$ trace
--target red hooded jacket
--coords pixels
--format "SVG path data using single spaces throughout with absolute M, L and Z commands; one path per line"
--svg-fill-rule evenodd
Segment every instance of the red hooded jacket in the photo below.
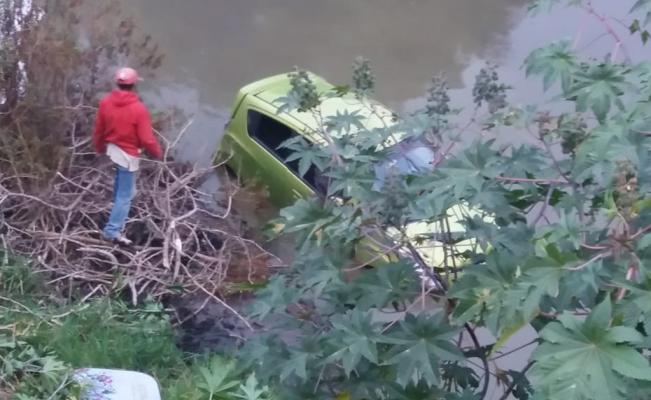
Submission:
M 150 155 L 156 158 L 162 158 L 162 149 L 153 134 L 149 112 L 145 106 L 134 92 L 115 89 L 101 100 L 97 114 L 93 142 L 96 153 L 104 154 L 108 143 L 113 143 L 129 154 L 135 156 L 139 155 L 140 149 L 144 148 Z

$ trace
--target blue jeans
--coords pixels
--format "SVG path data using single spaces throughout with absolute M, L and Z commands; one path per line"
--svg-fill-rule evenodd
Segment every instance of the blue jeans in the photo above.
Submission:
M 116 169 L 113 196 L 113 207 L 108 222 L 103 231 L 105 238 L 113 239 L 117 237 L 121 234 L 127 220 L 130 209 L 131 202 L 135 195 L 135 173 L 116 164 Z

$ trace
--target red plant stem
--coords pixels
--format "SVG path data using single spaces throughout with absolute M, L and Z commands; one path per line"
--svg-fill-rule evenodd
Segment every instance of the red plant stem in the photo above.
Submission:
M 604 27 L 608 33 L 615 41 L 615 47 L 611 56 L 611 62 L 615 62 L 617 58 L 620 48 L 625 56 L 627 61 L 631 59 L 622 39 L 605 16 L 598 13 L 595 9 L 591 0 L 589 0 L 583 8 L 588 14 L 596 18 Z

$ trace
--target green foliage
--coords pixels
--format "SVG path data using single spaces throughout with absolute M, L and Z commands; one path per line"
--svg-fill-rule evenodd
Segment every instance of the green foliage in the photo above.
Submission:
M 355 92 L 359 96 L 367 96 L 373 93 L 375 86 L 375 79 L 370 67 L 370 61 L 362 57 L 358 57 L 355 61 L 353 68 L 353 84 Z
M 256 386 L 257 392 L 251 392 L 252 384 L 247 379 L 251 372 L 236 367 L 233 360 L 215 355 L 208 357 L 190 358 L 175 346 L 176 339 L 166 312 L 159 304 L 148 302 L 137 308 L 128 307 L 125 303 L 108 298 L 95 300 L 85 304 L 65 304 L 36 279 L 29 265 L 6 255 L 0 269 L 0 397 L 21 400 L 80 400 L 85 390 L 72 379 L 75 369 L 89 367 L 122 369 L 146 372 L 156 377 L 160 384 L 164 398 L 172 400 L 212 400 L 237 398 L 250 399 L 270 399 L 269 390 Z
M 547 12 L 551 11 L 554 7 L 564 3 L 568 6 L 577 6 L 582 4 L 584 0 L 530 0 L 528 8 L 530 14 L 534 15 L 538 14 L 542 12 Z
M 236 380 L 230 380 L 228 375 L 232 375 L 234 367 L 232 362 L 227 362 L 217 357 L 213 357 L 208 361 L 207 365 L 198 367 L 199 372 L 202 378 L 197 384 L 198 387 L 208 393 L 210 397 L 216 396 L 221 398 L 240 383 Z
M 388 363 L 397 366 L 396 382 L 404 387 L 411 383 L 417 384 L 423 382 L 430 386 L 437 386 L 441 383 L 440 366 L 441 361 L 458 361 L 462 359 L 462 355 L 458 348 L 452 344 L 451 339 L 458 333 L 458 329 L 452 327 L 445 323 L 445 317 L 442 312 L 431 316 L 420 314 L 416 316 L 408 314 L 404 321 L 400 321 L 399 328 L 387 330 L 385 341 L 396 345 L 389 351 L 390 356 Z
M 28 263 L 22 260 L 12 256 L 6 251 L 0 249 L 0 293 L 13 296 L 24 296 L 27 294 L 35 292 L 41 285 L 37 278 L 32 272 Z
M 267 387 L 260 387 L 260 385 L 254 374 L 253 374 L 248 377 L 244 383 L 240 385 L 239 392 L 235 393 L 234 397 L 238 399 L 249 400 L 272 400 L 273 397 L 269 394 L 269 391 Z
M 585 320 L 567 313 L 560 315 L 557 322 L 552 322 L 541 331 L 540 335 L 544 342 L 536 351 L 533 357 L 536 362 L 532 371 L 535 378 L 543 389 L 541 393 L 548 399 L 627 399 L 627 385 L 631 384 L 630 379 L 637 379 L 651 381 L 651 367 L 648 360 L 636 350 L 643 344 L 644 336 L 632 327 L 612 325 L 612 306 L 609 298 L 601 302 Z
M 268 331 L 253 339 L 240 354 L 245 365 L 254 369 L 259 380 L 284 398 L 321 399 L 485 399 L 489 376 L 496 376 L 504 390 L 502 398 L 535 399 L 648 399 L 651 373 L 648 356 L 650 345 L 651 263 L 651 157 L 651 69 L 648 62 L 619 61 L 616 51 L 597 60 L 587 56 L 575 45 L 560 40 L 533 51 L 523 63 L 528 77 L 542 79 L 542 88 L 552 96 L 550 109 L 508 104 L 508 86 L 500 81 L 498 68 L 490 63 L 480 71 L 472 90 L 474 103 L 463 105 L 474 120 L 464 123 L 453 109 L 444 79 L 437 77 L 432 80 L 422 109 L 400 117 L 383 127 L 370 127 L 366 119 L 374 110 L 328 112 L 327 125 L 315 133 L 326 139 L 328 146 L 292 142 L 305 169 L 314 164 L 328 177 L 332 198 L 300 200 L 282 211 L 277 226 L 294 235 L 297 253 L 294 263 L 260 291 L 253 314 L 266 323 Z M 501 370 L 498 363 L 505 343 L 524 327 L 534 328 L 536 349 L 525 370 Z M 294 80 L 289 95 L 280 101 L 280 113 L 303 105 L 317 117 L 322 113 L 319 103 L 347 92 L 342 86 L 316 96 L 304 79 Z M 355 86 L 362 104 L 373 104 L 363 96 L 376 86 L 367 62 L 356 63 Z M 590 2 L 574 1 L 533 1 L 532 11 L 543 11 L 559 4 L 584 7 L 592 19 L 602 17 Z M 400 157 L 419 146 L 437 150 L 427 168 Z M 495 139 L 504 125 L 534 139 L 521 145 Z M 646 0 L 631 4 L 638 33 L 651 4 Z M 460 140 L 458 126 L 480 127 L 485 135 L 474 141 Z M 480 343 L 475 332 L 481 329 L 494 335 L 495 341 Z M 619 51 L 628 43 L 617 43 Z
M 571 43 L 567 41 L 552 43 L 546 47 L 535 50 L 525 61 L 527 75 L 543 75 L 543 90 L 547 90 L 560 80 L 564 94 L 568 92 L 572 83 L 571 79 L 578 67 L 578 62 L 571 50 Z
M 635 18 L 631 24 L 629 28 L 631 34 L 639 33 L 641 41 L 646 45 L 651 37 L 651 33 L 646 29 L 651 23 L 651 1 L 647 0 L 639 0 L 632 6 L 631 13 L 635 15 L 639 14 L 644 15 L 642 18 Z
M 54 400 L 78 400 L 82 389 L 71 379 L 73 370 L 70 365 L 63 362 L 47 343 L 43 346 L 34 344 L 27 335 L 22 334 L 16 335 L 15 330 L 26 330 L 31 333 L 42 323 L 47 322 L 46 315 L 36 308 L 31 308 L 20 301 L 36 296 L 42 285 L 34 275 L 28 263 L 12 256 L 7 251 L 0 251 L 0 399 L 10 395 L 17 400 L 39 400 L 50 396 Z
M 489 110 L 492 114 L 507 106 L 506 92 L 510 87 L 502 83 L 500 83 L 496 65 L 489 63 L 483 68 L 482 68 L 477 76 L 473 92 L 474 101 L 477 106 L 481 106 L 484 102 L 488 104 Z
M 437 75 L 432 78 L 431 84 L 428 89 L 427 103 L 425 109 L 426 115 L 432 120 L 432 137 L 427 137 L 431 142 L 436 143 L 441 142 L 441 132 L 447 128 L 448 128 L 449 116 L 452 111 L 450 107 L 449 87 L 445 78 L 441 75 Z
M 576 73 L 575 77 L 575 81 L 568 94 L 569 98 L 575 99 L 578 112 L 583 112 L 589 109 L 593 111 L 596 116 L 600 121 L 604 121 L 610 110 L 612 104 L 616 104 L 620 109 L 624 109 L 624 103 L 618 98 L 626 92 L 631 92 L 634 86 L 625 80 L 630 70 L 623 66 L 606 63 L 596 65 L 592 65 Z
M 296 67 L 294 72 L 290 74 L 291 83 L 294 90 L 285 98 L 278 99 L 278 103 L 284 103 L 284 105 L 279 108 L 278 113 L 290 108 L 295 108 L 300 111 L 305 112 L 312 109 L 318 105 L 320 101 L 316 86 L 306 71 L 300 70 Z
M 530 13 L 534 15 L 543 12 L 547 12 L 551 11 L 553 7 L 561 3 L 561 0 L 534 0 L 529 3 L 528 9 Z
M 176 347 L 170 324 L 164 311 L 157 304 L 149 304 L 133 310 L 120 302 L 108 299 L 99 300 L 90 304 L 76 305 L 62 309 L 40 301 L 38 306 L 26 306 L 36 299 L 37 293 L 29 293 L 24 303 L 0 299 L 0 306 L 5 312 L 0 317 L 0 396 L 6 394 L 17 400 L 80 400 L 86 390 L 72 379 L 75 369 L 89 367 L 110 368 L 141 371 L 154 375 L 160 384 L 163 398 L 173 400 L 214 400 L 239 398 L 249 400 L 272 400 L 270 391 L 251 377 L 250 371 L 237 367 L 234 360 L 217 355 L 189 358 Z
M 176 378 L 165 381 L 163 389 L 163 398 L 173 400 L 229 400 L 233 399 L 256 400 L 272 400 L 273 398 L 267 388 L 260 385 L 255 376 L 237 368 L 234 361 L 217 355 L 210 355 L 195 360 L 193 364 L 184 368 L 184 372 Z
M 101 300 L 91 304 L 79 313 L 72 313 L 59 326 L 51 327 L 36 334 L 32 340 L 38 344 L 50 346 L 62 360 L 76 367 L 82 367 L 92 365 L 100 365 L 104 368 L 112 368 L 132 370 L 147 370 L 157 376 L 165 376 L 178 365 L 183 363 L 183 354 L 175 347 L 173 333 L 166 315 L 159 305 L 150 303 L 139 309 L 128 309 L 124 303 L 107 300 Z M 120 349 L 122 351 L 106 351 L 107 348 Z
M 47 397 L 58 400 L 78 400 L 82 393 L 82 389 L 75 381 L 71 379 L 73 371 L 70 367 L 62 362 L 51 352 L 45 349 L 39 349 L 22 340 L 0 334 L 0 397 L 6 389 L 17 400 L 39 400 Z
M 77 105 L 95 103 L 97 97 L 111 88 L 114 63 L 105 61 L 125 59 L 143 76 L 147 76 L 161 65 L 163 57 L 149 37 L 139 37 L 133 22 L 122 14 L 119 0 L 107 0 L 99 4 L 82 0 L 38 0 L 26 2 L 19 0 L 3 0 L 0 4 L 0 69 L 0 111 L 3 117 L 0 123 L 0 164 L 3 171 L 13 171 L 17 175 L 35 176 L 48 183 L 55 172 L 63 172 L 71 152 L 71 144 L 79 133 L 91 131 L 94 110 Z M 89 21 L 100 19 L 104 22 L 83 27 L 88 44 L 79 46 L 81 15 Z

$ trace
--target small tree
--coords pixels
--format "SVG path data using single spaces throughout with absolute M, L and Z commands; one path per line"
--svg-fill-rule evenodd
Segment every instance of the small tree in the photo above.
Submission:
M 84 145 L 92 125 L 98 95 L 111 89 L 110 77 L 114 69 L 122 64 L 129 64 L 138 68 L 143 75 L 149 74 L 160 66 L 163 57 L 149 37 L 137 37 L 132 20 L 122 15 L 118 2 L 114 0 L 94 4 L 83 0 L 4 0 L 0 5 L 0 171 L 10 171 L 18 181 L 27 175 L 51 178 L 55 173 L 64 171 L 69 162 L 70 150 Z M 91 24 L 82 22 L 81 14 L 90 20 Z M 94 22 L 101 19 L 104 29 Z
M 259 370 L 256 375 L 277 389 L 282 399 L 484 399 L 491 380 L 502 385 L 504 400 L 511 395 L 519 399 L 645 399 L 651 397 L 651 368 L 648 357 L 651 298 L 651 219 L 650 182 L 651 114 L 651 63 L 634 63 L 628 58 L 625 41 L 589 0 L 571 0 L 568 5 L 581 8 L 601 22 L 614 41 L 613 51 L 602 61 L 583 57 L 570 42 L 556 42 L 534 51 L 525 61 L 527 75 L 543 78 L 544 89 L 554 91 L 575 108 L 556 113 L 533 107 L 517 107 L 507 102 L 508 87 L 500 82 L 496 68 L 489 65 L 480 72 L 474 88 L 473 120 L 457 126 L 444 79 L 434 78 L 425 109 L 376 129 L 366 128 L 361 114 L 347 113 L 325 116 L 319 105 L 331 96 L 350 95 L 345 87 L 320 94 L 308 74 L 298 71 L 292 74 L 292 88 L 278 112 L 294 109 L 312 113 L 323 128 L 316 132 L 327 145 L 319 148 L 299 140 L 286 144 L 302 152 L 301 171 L 313 164 L 328 177 L 330 198 L 302 200 L 281 212 L 280 225 L 297 235 L 297 256 L 289 270 L 271 279 L 261 293 L 253 314 L 266 321 L 268 330 L 246 346 L 244 359 Z M 416 140 L 430 144 L 438 152 L 432 169 L 385 175 L 380 189 L 375 167 L 391 157 L 395 141 Z M 356 244 L 375 234 L 395 232 L 386 252 L 399 255 L 399 261 L 349 277 L 348 260 Z M 500 371 L 492 366 L 507 338 L 528 324 L 538 331 L 537 348 L 523 371 Z M 414 251 L 419 245 L 407 232 L 414 222 L 428 225 L 437 244 L 448 249 L 443 263 L 431 265 Z M 356 62 L 353 91 L 372 115 L 378 107 L 364 96 L 372 93 L 375 82 L 367 61 Z M 646 41 L 645 25 L 651 23 L 651 0 L 637 0 L 632 9 L 631 32 Z M 501 145 L 490 137 L 498 126 L 532 134 L 531 144 Z M 480 212 L 462 216 L 466 237 L 451 237 L 448 210 L 458 203 Z M 461 142 L 465 127 L 480 125 L 486 135 L 469 145 Z M 482 326 L 498 338 L 492 345 L 481 346 L 474 331 Z M 433 297 L 442 307 L 435 312 L 421 310 L 426 297 Z M 531 4 L 532 12 L 553 6 L 562 1 L 539 0 Z M 388 310 L 404 312 L 404 317 L 387 321 L 378 317 Z M 465 239 L 475 243 L 462 254 L 456 243 Z

